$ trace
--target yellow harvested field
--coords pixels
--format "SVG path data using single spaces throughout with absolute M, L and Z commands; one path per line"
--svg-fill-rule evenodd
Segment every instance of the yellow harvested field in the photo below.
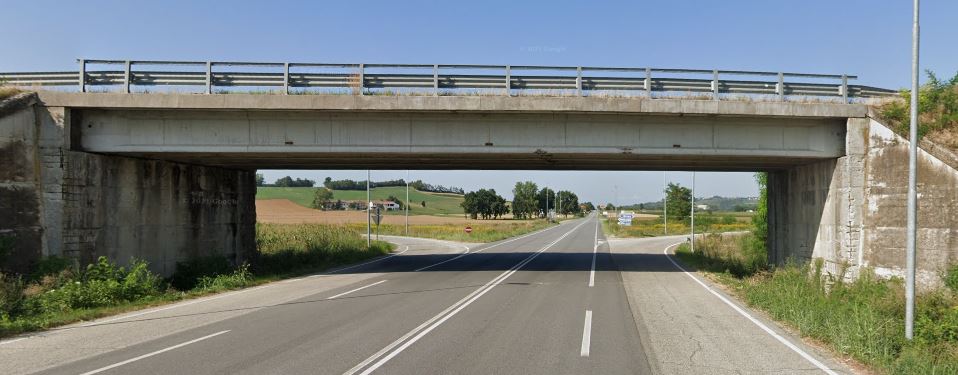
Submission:
M 365 211 L 322 211 L 304 207 L 285 199 L 255 200 L 257 221 L 265 223 L 288 224 L 299 224 L 303 223 L 326 224 L 366 223 Z M 511 220 L 474 220 L 459 216 L 450 216 L 446 217 L 422 215 L 411 215 L 408 220 L 411 225 L 434 224 L 481 223 L 515 222 Z M 383 215 L 382 224 L 401 225 L 405 223 L 404 215 Z

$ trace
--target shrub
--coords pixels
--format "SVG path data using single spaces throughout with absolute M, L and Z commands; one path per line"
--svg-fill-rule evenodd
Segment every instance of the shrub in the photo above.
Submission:
M 232 267 L 229 260 L 225 257 L 221 255 L 213 255 L 209 256 L 199 257 L 183 262 L 177 262 L 175 271 L 170 280 L 171 285 L 175 288 L 182 291 L 193 289 L 197 284 L 200 278 L 207 276 L 213 276 L 225 274 L 232 272 Z
M 241 288 L 250 285 L 253 280 L 253 276 L 249 269 L 249 264 L 245 263 L 230 273 L 211 276 L 202 276 L 197 280 L 197 284 L 194 290 L 211 291 L 217 291 Z
M 73 262 L 69 259 L 57 256 L 49 256 L 40 259 L 34 267 L 30 275 L 29 279 L 33 281 L 41 280 L 45 277 L 58 275 L 65 271 L 73 268 Z
M 7 275 L 0 273 L 0 321 L 9 319 L 11 315 L 16 314 L 21 308 L 24 297 L 24 283 L 21 278 Z

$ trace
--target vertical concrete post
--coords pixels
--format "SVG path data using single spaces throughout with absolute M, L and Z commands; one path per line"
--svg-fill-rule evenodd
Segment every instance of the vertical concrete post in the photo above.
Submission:
M 576 92 L 577 96 L 582 96 L 583 92 L 582 87 L 582 68 L 581 66 L 576 68 L 577 73 L 576 82 Z
M 719 74 L 717 69 L 713 69 L 712 91 L 713 95 L 712 94 L 713 100 L 719 100 Z
M 842 84 L 840 88 L 843 103 L 848 103 L 848 79 L 846 74 L 843 74 L 841 78 Z
M 206 63 L 206 94 L 211 94 L 212 92 L 212 62 L 208 61 Z
M 124 86 L 124 93 L 130 93 L 131 71 L 131 63 L 128 59 L 125 63 Z
M 506 64 L 505 69 L 505 93 L 507 96 L 511 96 L 511 66 Z
M 439 67 L 436 63 L 433 67 L 433 95 L 438 97 L 439 93 L 439 80 L 438 73 Z
M 78 60 L 79 66 L 79 74 L 78 78 L 79 92 L 85 92 L 86 70 L 86 62 L 83 58 Z
M 645 71 L 645 75 L 644 86 L 646 93 L 647 97 L 650 98 L 652 97 L 651 90 L 651 68 L 646 68 Z
M 776 92 L 778 96 L 778 100 L 780 101 L 784 101 L 784 75 L 781 71 L 778 74 L 778 82 L 776 88 Z
M 364 83 L 365 79 L 364 74 L 365 74 L 364 69 L 364 65 L 362 62 L 360 65 L 359 63 L 358 84 L 359 86 L 358 91 L 358 95 L 362 96 L 363 94 L 364 96 L 363 90 L 364 92 Z
M 289 94 L 289 83 L 290 79 L 289 78 L 290 65 L 287 61 L 287 63 L 284 63 L 284 79 L 283 86 L 284 94 L 287 95 Z

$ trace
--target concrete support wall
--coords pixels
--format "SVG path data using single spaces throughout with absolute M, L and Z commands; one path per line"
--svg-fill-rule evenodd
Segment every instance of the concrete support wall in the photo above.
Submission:
M 846 157 L 795 167 L 769 174 L 769 249 L 771 259 L 780 265 L 790 259 L 801 262 L 819 258 L 825 260 L 826 270 L 836 275 L 855 276 L 864 266 L 884 276 L 902 276 L 905 259 L 907 172 L 907 142 L 882 124 L 868 118 L 853 118 L 848 121 Z M 926 286 L 936 285 L 943 270 L 958 259 L 958 165 L 950 165 L 946 160 L 958 160 L 951 155 L 936 156 L 921 150 L 919 162 L 919 282 Z
M 19 98 L 5 102 L 0 109 L 0 272 L 21 271 L 27 269 L 31 262 L 40 257 L 43 245 L 41 194 L 39 183 L 39 157 L 38 153 L 35 102 L 35 98 Z
M 164 275 L 171 275 L 177 262 L 200 256 L 220 254 L 238 264 L 247 258 L 255 246 L 255 191 L 254 172 L 68 151 L 65 155 L 66 173 L 63 184 L 65 194 L 62 243 L 64 255 L 88 264 L 101 254 L 122 262 L 135 258 L 147 260 L 154 270 Z
M 133 258 L 148 260 L 153 270 L 167 276 L 174 271 L 176 262 L 203 255 L 220 254 L 239 264 L 255 250 L 255 187 L 253 171 L 202 166 L 72 151 L 70 110 L 60 107 L 42 107 L 31 97 L 19 103 L 16 108 L 0 106 L 0 213 L 0 244 L 5 256 L 0 257 L 0 267 L 7 271 L 23 272 L 43 256 L 66 256 L 84 265 L 103 255 L 124 264 Z

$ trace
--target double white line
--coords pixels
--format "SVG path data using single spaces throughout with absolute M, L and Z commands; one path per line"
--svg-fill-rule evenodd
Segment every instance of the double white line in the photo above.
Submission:
M 539 255 L 543 253 L 587 222 L 583 221 L 554 241 L 543 247 L 509 269 L 460 300 L 385 347 L 357 365 L 344 373 L 344 375 L 363 374 L 369 374 L 377 369 L 462 310 L 508 278 Z

